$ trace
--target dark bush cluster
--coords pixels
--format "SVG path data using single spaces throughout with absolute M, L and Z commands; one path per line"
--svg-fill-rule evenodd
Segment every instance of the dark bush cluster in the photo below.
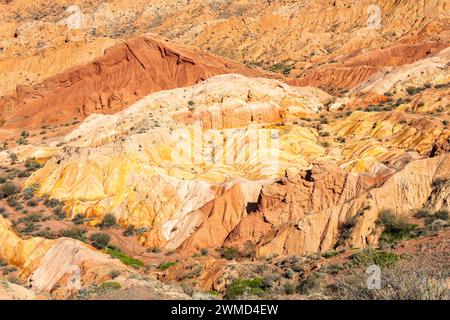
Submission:
M 71 229 L 61 230 L 60 232 L 60 236 L 65 237 L 71 238 L 79 240 L 83 242 L 86 242 L 86 230 L 81 228 L 73 228 Z
M 112 228 L 117 226 L 117 220 L 115 216 L 113 214 L 109 213 L 110 214 L 106 214 L 103 218 L 102 221 L 99 226 L 103 229 L 107 229 Z
M 222 257 L 228 260 L 232 260 L 236 259 L 240 257 L 240 252 L 238 248 L 232 247 L 227 247 L 225 248 L 220 248 L 219 251 Z
M 6 198 L 15 195 L 20 192 L 20 191 L 19 187 L 15 185 L 16 184 L 10 182 L 6 182 L 0 186 L 0 199 L 2 198 Z
M 98 249 L 102 249 L 106 248 L 111 240 L 111 238 L 108 234 L 104 233 L 95 233 L 90 236 L 90 238 L 91 242 L 94 247 Z
M 385 210 L 381 212 L 378 223 L 384 227 L 384 230 L 381 236 L 380 241 L 387 243 L 395 243 L 401 240 L 414 238 L 418 235 L 416 231 L 418 225 L 410 224 L 405 217 L 400 216 L 393 214 L 390 210 Z

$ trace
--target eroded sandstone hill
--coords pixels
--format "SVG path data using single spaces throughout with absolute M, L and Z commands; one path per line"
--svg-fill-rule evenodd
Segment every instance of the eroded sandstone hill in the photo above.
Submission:
M 252 190 L 253 180 L 256 186 L 273 175 L 278 175 L 281 168 L 269 168 L 276 162 L 264 161 L 255 161 L 253 165 L 248 164 L 253 154 L 247 154 L 245 146 L 233 155 L 233 160 L 242 157 L 243 161 L 223 162 L 226 147 L 220 139 L 238 139 L 258 128 L 257 134 L 279 134 L 266 125 L 280 122 L 292 116 L 303 116 L 316 113 L 327 95 L 319 92 L 291 88 L 277 81 L 262 79 L 249 79 L 235 74 L 213 78 L 191 88 L 156 93 L 145 98 L 123 112 L 110 116 L 91 116 L 75 131 L 64 138 L 64 151 L 55 155 L 40 172 L 30 179 L 29 184 L 38 183 L 41 187 L 38 192 L 73 203 L 67 208 L 74 215 L 79 213 L 100 218 L 106 213 L 114 212 L 120 222 L 126 225 L 146 226 L 153 230 L 145 237 L 155 246 L 170 246 L 176 248 L 196 228 L 197 210 L 244 178 L 249 180 L 247 199 L 242 201 L 242 206 L 257 200 L 258 190 Z M 279 161 L 284 166 L 305 167 L 311 159 L 323 156 L 325 149 L 318 144 L 316 134 L 308 129 L 299 127 L 290 129 L 280 134 L 279 150 L 274 150 L 277 146 L 269 144 L 258 152 L 279 152 L 279 156 L 273 161 Z M 191 150 L 195 159 L 198 153 L 199 162 L 188 159 L 177 159 L 177 150 L 183 142 L 182 152 L 190 152 L 190 140 L 180 140 L 176 130 L 185 130 L 190 135 L 204 129 L 212 129 L 210 139 L 201 131 L 199 148 Z M 201 122 L 200 127 L 194 127 L 196 121 Z
M 0 255 L 2 263 L 19 268 L 18 276 L 21 280 L 15 279 L 16 282 L 25 281 L 23 285 L 2 281 L 0 292 L 0 299 L 50 299 L 49 293 L 60 298 L 67 298 L 76 294 L 79 290 L 102 284 L 111 278 L 111 271 L 121 275 L 117 280 L 125 288 L 139 285 L 149 287 L 153 298 L 160 299 L 184 299 L 189 298 L 179 288 L 167 286 L 155 280 L 139 281 L 133 278 L 133 270 L 110 256 L 100 252 L 80 241 L 68 238 L 60 238 L 56 240 L 52 240 L 36 237 L 25 240 L 21 239 L 15 234 L 10 225 L 4 218 L 0 216 L 0 239 L 2 243 L 0 250 Z
M 76 12 L 69 7 L 76 5 L 81 9 L 82 18 L 77 26 L 82 30 L 90 32 L 95 36 L 117 37 L 154 29 L 170 39 L 178 39 L 238 60 L 272 65 L 279 62 L 290 61 L 300 63 L 308 63 L 312 55 L 317 61 L 324 58 L 345 56 L 355 51 L 389 46 L 399 41 L 413 43 L 428 37 L 437 40 L 448 30 L 448 4 L 445 0 L 433 1 L 399 1 L 389 0 L 374 4 L 367 0 L 356 2 L 350 0 L 340 1 L 321 0 L 305 1 L 282 0 L 268 1 L 217 1 L 203 0 L 172 2 L 157 0 L 141 0 L 132 2 L 125 0 L 103 1 L 39 1 L 31 3 L 23 0 L 14 0 L 4 6 L 3 16 L 12 22 L 15 16 L 22 20 L 32 17 L 38 17 L 45 22 L 53 19 L 57 22 Z
M 386 209 L 399 214 L 407 214 L 419 209 L 433 196 L 443 199 L 436 210 L 447 209 L 448 194 L 433 195 L 433 180 L 448 177 L 448 154 L 407 164 L 411 160 L 429 156 L 434 146 L 450 138 L 449 126 L 439 120 L 422 118 L 399 111 L 371 112 L 355 111 L 344 118 L 329 119 L 318 127 L 297 122 L 293 119 L 317 118 L 320 123 L 319 111 L 330 98 L 327 94 L 313 89 L 290 87 L 275 80 L 251 79 L 235 75 L 228 75 L 213 78 L 191 88 L 166 91 L 148 96 L 126 110 L 111 116 L 91 116 L 77 129 L 59 142 L 53 156 L 44 167 L 28 179 L 27 185 L 39 184 L 38 194 L 63 200 L 71 217 L 81 214 L 99 221 L 108 213 L 112 213 L 124 227 L 135 226 L 150 229 L 139 237 L 145 246 L 179 250 L 183 253 L 192 253 L 204 248 L 219 248 L 229 243 L 240 244 L 251 241 L 257 245 L 259 255 L 278 254 L 302 254 L 328 250 L 340 245 L 361 246 L 378 243 L 377 222 L 379 210 Z M 260 134 L 268 132 L 273 142 L 257 152 L 277 152 L 276 157 L 266 162 L 251 162 L 252 151 L 243 145 L 233 156 L 233 161 L 240 157 L 245 161 L 224 162 L 225 148 L 222 139 L 232 141 L 249 133 L 254 128 Z M 179 162 L 177 151 L 189 152 L 192 140 L 180 140 L 176 130 L 185 130 L 191 138 L 201 129 L 200 146 Z M 358 223 L 344 244 L 339 236 L 340 226 L 348 219 L 357 219 Z M 422 178 L 409 172 L 424 171 L 417 168 L 427 168 Z M 208 137 L 202 130 L 210 131 Z
M 302 296 L 302 283 L 324 263 L 332 269 L 358 248 L 386 248 L 401 251 L 414 245 L 424 249 L 428 244 L 448 257 L 448 212 L 450 208 L 450 9 L 448 1 L 381 1 L 373 7 L 372 1 L 284 0 L 262 1 L 195 0 L 191 1 L 136 0 L 86 1 L 14 0 L 0 2 L 0 261 L 0 299 L 88 298 L 215 298 L 218 293 L 228 299 L 233 282 L 253 275 L 264 276 L 265 282 L 294 285 Z M 277 291 L 270 285 L 276 297 L 293 294 L 289 288 Z M 332 265 L 318 260 L 320 256 L 338 260 Z M 273 272 L 282 272 L 281 279 L 273 280 Z
M 192 1 L 181 6 L 161 1 L 123 1 L 91 2 L 42 1 L 32 2 L 16 0 L 1 5 L 2 28 L 0 104 L 0 121 L 5 122 L 4 127 L 35 127 L 76 122 L 92 112 L 112 113 L 128 106 L 144 96 L 154 91 L 193 84 L 212 75 L 235 72 L 251 76 L 268 76 L 268 72 L 250 69 L 222 58 L 192 49 L 183 49 L 184 45 L 169 44 L 161 40 L 140 38 L 121 41 L 148 31 L 160 33 L 171 40 L 193 45 L 218 54 L 238 60 L 254 68 L 261 66 L 267 70 L 293 77 L 285 80 L 291 85 L 320 87 L 330 92 L 347 91 L 368 83 L 397 67 L 434 56 L 449 45 L 448 4 L 444 1 L 430 2 L 426 1 L 404 2 L 385 1 L 376 8 L 367 3 L 316 1 L 301 3 L 293 1 L 263 1 L 255 4 L 244 1 Z
M 61 42 L 100 40 L 106 38 L 118 39 L 148 32 L 156 32 L 171 40 L 189 44 L 252 66 L 261 66 L 271 71 L 298 77 L 298 85 L 313 84 L 331 91 L 348 90 L 385 68 L 406 64 L 430 56 L 448 46 L 449 36 L 449 9 L 447 1 L 401 1 L 387 0 L 375 4 L 368 0 L 355 2 L 351 0 L 341 1 L 320 0 L 308 1 L 281 0 L 269 1 L 217 1 L 205 0 L 170 2 L 159 0 L 142 0 L 131 3 L 127 0 L 101 1 L 39 1 L 31 3 L 27 1 L 15 0 L 2 7 L 1 13 L 4 19 L 5 39 L 4 54 L 9 55 L 23 55 L 24 46 L 31 52 L 38 52 Z M 39 36 L 29 40 L 30 32 L 38 32 Z M 64 24 L 69 24 L 74 30 L 64 30 Z M 47 36 L 49 32 L 59 35 L 51 38 Z
M 80 65 L 102 55 L 104 50 L 122 39 L 148 32 L 158 33 L 171 40 L 193 45 L 220 55 L 235 59 L 251 66 L 262 66 L 268 70 L 297 77 L 291 84 L 320 86 L 331 91 L 351 88 L 367 80 L 372 75 L 389 68 L 410 63 L 433 55 L 449 45 L 449 28 L 448 3 L 444 1 L 384 1 L 373 8 L 371 1 L 310 1 L 306 2 L 290 1 L 212 1 L 202 0 L 172 3 L 158 0 L 143 0 L 130 2 L 126 0 L 104 1 L 52 1 L 44 0 L 33 2 L 16 0 L 1 5 L 0 14 L 2 18 L 2 48 L 0 55 L 6 71 L 2 76 L 2 95 L 16 91 L 16 85 L 35 85 L 50 76 L 63 71 L 69 66 Z

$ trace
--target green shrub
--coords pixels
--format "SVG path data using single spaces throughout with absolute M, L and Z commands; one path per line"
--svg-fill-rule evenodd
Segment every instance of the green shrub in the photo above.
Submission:
M 81 214 L 76 214 L 72 220 L 72 222 L 76 225 L 80 225 L 84 224 L 85 220 L 85 216 Z
M 373 105 L 370 105 L 364 109 L 366 110 L 364 111 L 369 112 L 378 112 L 382 110 L 381 107 Z
M 238 249 L 234 247 L 228 247 L 226 248 L 221 248 L 220 251 L 222 257 L 228 260 L 230 260 L 237 259 L 240 255 L 240 253 Z
M 8 183 L 4 183 L 0 188 L 0 198 L 6 198 L 16 194 L 20 191 L 19 187 L 14 184 L 10 182 L 6 182 Z
M 446 210 L 440 210 L 435 213 L 436 218 L 439 219 L 444 220 L 448 220 L 449 218 L 449 212 Z
M 116 270 L 111 270 L 109 273 L 109 277 L 110 275 L 111 279 L 114 279 L 118 277 L 119 275 L 120 277 L 120 271 Z
M 129 225 L 131 226 L 128 226 L 126 230 L 123 233 L 123 235 L 127 237 L 129 236 L 133 236 L 135 234 L 136 230 L 134 226 L 133 225 Z
M 412 95 L 416 93 L 416 88 L 411 86 L 410 86 L 406 88 L 406 92 L 410 95 Z
M 108 247 L 107 249 L 106 247 L 106 253 L 107 253 L 114 258 L 116 258 L 126 265 L 131 266 L 135 268 L 141 268 L 145 265 L 144 264 L 141 260 L 136 259 L 129 256 L 124 253 L 117 248 L 112 248 Z
M 24 145 L 28 144 L 28 140 L 24 137 L 21 137 L 15 142 L 20 145 Z
M 114 227 L 117 225 L 117 220 L 115 216 L 113 214 L 109 213 L 104 216 L 101 223 L 100 222 L 100 226 L 102 229 L 106 229 Z
M 261 296 L 264 292 L 264 280 L 261 278 L 253 278 L 251 279 L 235 279 L 230 285 L 227 289 L 226 293 L 224 298 L 228 300 L 232 300 L 244 294 L 249 295 L 254 295 Z
M 289 282 L 284 285 L 284 290 L 286 294 L 290 295 L 294 293 L 295 293 L 296 287 L 293 283 Z
M 111 238 L 108 234 L 104 233 L 95 233 L 90 236 L 90 238 L 91 242 L 94 247 L 98 249 L 102 249 L 106 248 L 111 240 Z
M 180 283 L 182 284 L 180 285 L 184 293 L 190 296 L 193 296 L 195 294 L 195 290 L 193 286 L 188 283 L 182 282 L 184 283 Z
M 18 160 L 18 158 L 17 154 L 13 153 L 12 152 L 9 156 L 10 160 L 10 162 L 13 166 Z
M 157 253 L 161 253 L 161 249 L 157 247 L 152 247 L 154 248 L 149 248 L 148 247 L 147 252 Z
M 54 213 L 56 217 L 57 220 L 62 220 L 66 217 L 66 213 L 63 211 L 62 207 L 59 206 L 54 209 Z
M 30 171 L 35 171 L 41 168 L 42 166 L 32 158 L 28 158 L 25 162 L 25 165 L 29 172 Z
M 431 225 L 434 221 L 439 219 L 440 220 L 448 221 L 449 217 L 449 214 L 447 210 L 441 210 L 436 212 L 432 215 L 430 215 L 425 218 L 425 222 L 429 225 Z
M 18 220 L 20 223 L 25 222 L 38 222 L 42 221 L 42 216 L 41 214 L 33 213 L 34 214 L 30 214 L 25 217 L 21 218 Z
M 98 291 L 102 292 L 102 293 L 114 290 L 118 290 L 122 288 L 121 284 L 115 281 L 106 281 L 99 286 Z
M 173 250 L 169 250 L 164 254 L 167 256 L 171 256 L 176 252 Z
M 31 174 L 30 172 L 26 171 L 22 171 L 18 173 L 18 177 L 21 178 L 25 178 L 30 176 Z
M 417 218 L 426 218 L 430 216 L 431 214 L 429 210 L 425 209 L 420 209 L 414 216 Z
M 413 238 L 418 235 L 414 232 L 417 228 L 417 225 L 411 224 L 403 217 L 395 215 L 389 211 L 383 211 L 378 222 L 380 224 L 385 228 L 380 238 L 381 241 L 387 243 L 395 243 L 401 240 Z
M 277 63 L 273 65 L 269 68 L 269 71 L 279 73 L 281 73 L 287 76 L 288 75 L 289 75 L 292 69 L 292 66 L 287 65 L 283 63 Z
M 25 200 L 29 200 L 34 197 L 36 192 L 39 188 L 39 186 L 38 184 L 34 184 L 24 189 L 23 194 L 23 196 Z
M 433 187 L 439 190 L 445 185 L 450 182 L 450 179 L 446 178 L 435 178 L 432 183 Z
M 3 271 L 3 275 L 7 275 L 11 273 L 16 272 L 18 269 L 16 267 L 12 266 L 8 266 L 1 271 Z
M 63 237 L 71 238 L 79 240 L 83 242 L 86 242 L 86 230 L 85 230 L 81 228 L 74 228 L 70 229 L 62 230 L 61 229 L 60 234 Z
M 38 230 L 39 230 L 40 226 L 38 225 L 33 222 L 27 222 L 23 228 L 19 230 L 20 233 L 25 234 L 29 234 L 34 232 Z
M 49 230 L 43 230 L 35 233 L 34 236 L 49 239 L 56 239 L 60 236 L 54 232 L 53 232 Z
M 44 205 L 48 207 L 49 208 L 54 208 L 61 205 L 61 201 L 57 200 L 59 199 L 49 198 L 51 199 L 47 198 L 44 201 Z
M 266 275 L 263 279 L 263 289 L 268 289 L 274 287 L 276 283 L 277 282 L 281 279 L 280 275 L 276 274 L 268 274 L 270 275 Z
M 435 84 L 434 88 L 436 89 L 440 89 L 449 87 L 450 83 L 442 83 L 440 84 Z
M 337 256 L 340 252 L 335 250 L 332 250 L 322 253 L 322 257 L 326 258 L 327 259 Z
M 389 267 L 395 264 L 400 258 L 396 253 L 379 250 L 371 248 L 367 248 L 353 254 L 349 257 L 351 261 L 354 266 L 368 266 L 374 264 L 382 268 Z
M 0 207 L 0 215 L 5 218 L 7 218 L 10 216 L 10 212 L 9 214 L 6 209 L 2 207 Z
M 148 227 L 142 226 L 144 227 L 140 227 L 136 228 L 136 232 L 138 235 L 142 235 L 150 230 Z
M 320 269 L 320 271 L 325 273 L 335 275 L 339 273 L 339 271 L 344 270 L 345 268 L 343 264 L 337 263 L 335 264 L 330 264 L 325 266 Z
M 293 279 L 295 275 L 294 269 L 293 271 L 291 268 L 287 268 L 285 272 L 284 276 L 289 279 Z
M 19 205 L 17 197 L 13 196 L 11 196 L 7 198 L 7 202 L 10 207 L 13 208 L 17 208 L 17 210 L 22 210 L 18 208 L 20 204 Z
M 173 266 L 176 265 L 176 262 L 164 262 L 159 265 L 159 269 L 162 271 L 164 271 Z
M 300 283 L 298 287 L 298 291 L 300 294 L 307 295 L 311 294 L 314 290 L 318 288 L 320 284 L 320 277 L 318 273 L 312 273 L 312 274 L 302 281 Z
M 38 202 L 34 201 L 36 200 L 31 199 L 27 201 L 27 206 L 32 207 L 36 207 L 38 204 Z

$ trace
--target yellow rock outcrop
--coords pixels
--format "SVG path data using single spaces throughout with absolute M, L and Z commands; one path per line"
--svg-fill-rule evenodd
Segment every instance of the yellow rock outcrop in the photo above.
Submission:
M 168 242 L 180 244 L 179 234 L 183 228 L 193 228 L 195 211 L 220 195 L 220 188 L 231 189 L 242 181 L 263 181 L 278 176 L 287 167 L 301 169 L 309 166 L 309 162 L 324 155 L 325 151 L 318 143 L 317 133 L 310 129 L 297 126 L 269 126 L 270 122 L 281 121 L 294 110 L 301 109 L 303 113 L 315 114 L 327 94 L 314 95 L 320 91 L 292 88 L 275 80 L 251 79 L 235 75 L 227 75 L 213 78 L 191 88 L 161 92 L 148 96 L 123 112 L 108 116 L 92 115 L 76 130 L 64 138 L 65 146 L 27 181 L 28 186 L 36 183 L 40 185 L 38 192 L 63 200 L 70 215 L 81 213 L 93 218 L 100 218 L 107 213 L 113 213 L 122 225 L 133 225 L 151 228 L 144 242 L 165 246 Z M 178 159 L 178 151 L 191 151 L 191 140 L 180 142 L 177 131 L 195 140 L 199 134 L 200 141 L 187 159 Z M 256 154 L 247 142 L 253 138 L 257 139 L 255 148 Z M 188 122 L 189 117 L 199 120 L 200 126 L 193 126 L 198 121 Z M 223 121 L 210 121 L 212 114 Z M 240 109 L 227 107 L 239 104 Z M 188 232 L 181 237 L 188 237 Z

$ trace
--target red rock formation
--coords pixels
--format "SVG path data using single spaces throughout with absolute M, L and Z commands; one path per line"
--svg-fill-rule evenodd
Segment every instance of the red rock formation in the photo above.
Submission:
M 258 202 L 249 206 L 240 186 L 236 185 L 200 209 L 203 215 L 202 221 L 195 230 L 178 249 L 183 254 L 197 252 L 202 248 L 214 248 L 232 246 L 243 247 L 245 243 L 250 242 L 256 245 L 256 254 L 261 257 L 273 254 L 287 255 L 304 254 L 329 250 L 337 246 L 350 247 L 361 247 L 377 244 L 380 230 L 375 223 L 382 209 L 390 210 L 397 215 L 411 215 L 419 209 L 429 205 L 432 210 L 446 209 L 448 205 L 448 189 L 435 191 L 431 182 L 437 177 L 448 176 L 450 161 L 448 155 L 428 159 L 413 161 L 397 172 L 382 175 L 350 174 L 337 167 L 324 163 L 316 163 L 312 169 L 299 173 L 287 173 L 285 177 L 262 187 Z M 342 236 L 342 226 L 349 221 L 353 222 L 345 237 Z M 438 199 L 428 204 L 428 199 Z
M 325 251 L 337 246 L 352 247 L 363 247 L 369 245 L 376 245 L 381 231 L 375 224 L 381 210 L 389 210 L 398 215 L 410 216 L 424 206 L 429 206 L 431 210 L 446 209 L 448 204 L 448 190 L 440 191 L 433 188 L 432 183 L 434 179 L 448 176 L 450 171 L 450 157 L 446 155 L 429 159 L 425 159 L 411 162 L 402 170 L 388 177 L 384 182 L 380 182 L 365 191 L 361 184 L 355 180 L 355 176 L 347 181 L 342 189 L 328 190 L 329 193 L 339 195 L 339 199 L 336 203 L 322 210 L 311 212 L 296 221 L 292 220 L 272 229 L 258 244 L 257 255 L 264 256 L 271 254 L 281 254 L 286 255 L 312 253 L 319 251 Z M 279 207 L 287 207 L 291 213 L 302 209 L 296 202 L 285 203 L 278 201 L 268 209 Z M 353 221 L 346 237 L 342 239 L 341 226 L 348 221 Z M 440 200 L 428 203 L 429 199 L 438 198 Z
M 363 53 L 357 52 L 345 58 L 341 58 L 339 62 L 316 68 L 306 72 L 298 79 L 289 80 L 288 83 L 292 85 L 303 86 L 314 86 L 323 88 L 331 92 L 338 90 L 354 88 L 370 79 L 374 75 L 385 67 L 391 67 L 409 64 L 433 55 L 448 47 L 449 43 L 433 42 L 428 42 L 417 44 L 401 44 L 390 47 L 373 50 Z
M 30 127 L 37 127 L 44 123 L 63 123 L 70 120 L 74 117 L 83 118 L 92 113 L 113 113 L 125 108 L 150 93 L 163 90 L 192 85 L 215 75 L 229 73 L 239 73 L 250 76 L 259 76 L 259 72 L 228 60 L 192 49 L 183 49 L 170 45 L 164 41 L 148 37 L 140 37 L 127 41 L 108 50 L 104 56 L 84 66 L 77 67 L 48 79 L 32 87 L 18 86 L 15 95 L 4 98 L 0 103 L 0 115 L 2 110 L 12 110 L 10 114 L 2 115 L 6 120 L 5 128 Z
M 233 229 L 237 226 L 242 218 L 245 214 L 245 202 L 240 185 L 234 185 L 231 189 L 224 191 L 222 195 L 210 202 L 200 209 L 204 217 L 203 222 L 199 225 L 194 233 L 183 243 L 179 249 L 182 252 L 196 252 L 202 248 L 210 248 L 221 247 L 225 240 Z
M 372 177 L 351 175 L 336 167 L 318 163 L 311 171 L 305 171 L 301 174 L 288 175 L 279 181 L 265 185 L 262 189 L 258 203 L 254 204 L 253 211 L 247 202 L 239 184 L 234 186 L 204 206 L 200 210 L 203 215 L 202 223 L 197 227 L 195 231 L 179 248 L 180 252 L 187 253 L 196 252 L 202 248 L 214 248 L 224 246 L 242 246 L 246 241 L 257 242 L 276 228 L 300 220 L 308 211 L 316 211 L 335 206 L 339 203 L 347 201 L 357 196 L 365 191 L 378 180 Z

